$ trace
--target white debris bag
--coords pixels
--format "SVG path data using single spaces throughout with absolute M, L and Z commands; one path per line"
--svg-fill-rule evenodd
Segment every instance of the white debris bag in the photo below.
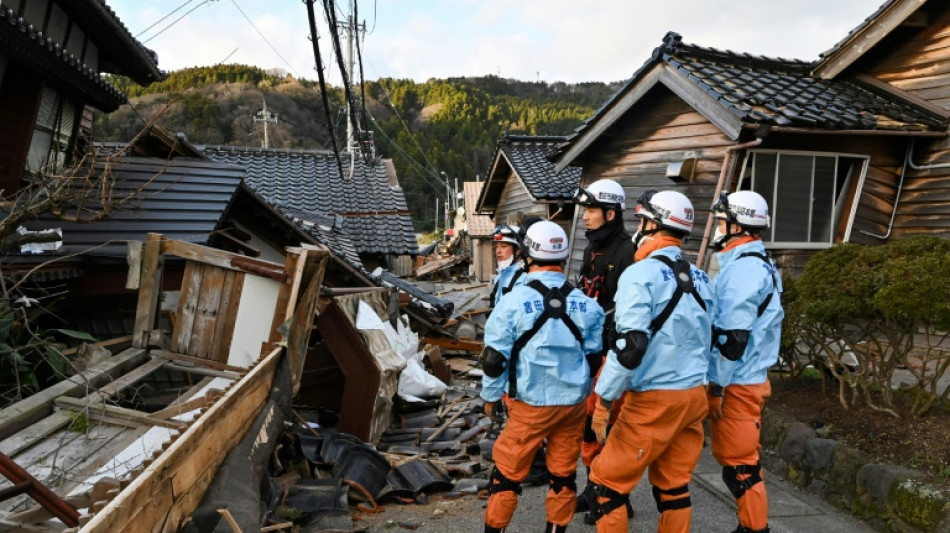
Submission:
M 437 378 L 425 370 L 421 362 L 424 354 L 420 352 L 408 358 L 406 367 L 399 376 L 397 393 L 402 397 L 409 399 L 409 397 L 424 398 L 439 397 L 446 391 L 447 385 Z

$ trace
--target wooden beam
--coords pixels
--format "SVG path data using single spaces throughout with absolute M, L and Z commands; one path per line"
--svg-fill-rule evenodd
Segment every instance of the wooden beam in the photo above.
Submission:
M 105 381 L 119 376 L 147 360 L 148 356 L 145 350 L 137 348 L 131 348 L 93 366 L 79 374 L 45 389 L 0 411 L 0 439 L 5 439 L 33 423 L 51 414 L 54 398 L 66 395 L 74 396 L 85 393 L 88 389 L 97 387 Z
M 262 276 L 281 281 L 286 281 L 286 274 L 282 265 L 268 261 L 232 253 L 182 241 L 172 240 L 165 240 L 162 245 L 162 251 L 168 254 L 228 269 Z
M 0 442 L 0 452 L 11 457 L 30 447 L 44 438 L 72 422 L 74 418 L 70 413 L 59 411 L 52 414 L 44 418 L 38 422 L 28 426 L 21 431 Z
M 165 427 L 171 429 L 182 429 L 187 425 L 178 421 L 155 418 L 148 413 L 136 410 L 106 404 L 100 401 L 95 402 L 69 397 L 60 397 L 55 400 L 55 406 L 84 413 L 88 417 L 106 422 L 110 422 L 115 419 L 146 425 Z
M 116 531 L 176 531 L 184 517 L 189 516 L 195 509 L 221 463 L 248 429 L 268 396 L 282 352 L 279 348 L 269 353 L 183 433 L 123 491 L 91 519 L 83 529 L 84 533 L 108 533 Z
M 89 345 L 91 347 L 107 347 L 130 342 L 134 339 L 132 335 L 123 336 L 94 343 Z M 66 356 L 73 355 L 78 352 L 78 347 L 75 347 L 62 350 L 62 355 Z
M 483 342 L 460 340 L 441 337 L 426 336 L 422 338 L 422 342 L 445 348 L 462 351 L 481 351 L 484 347 Z
M 147 348 L 150 333 L 156 324 L 159 297 L 161 292 L 161 283 L 163 266 L 162 247 L 163 236 L 155 233 L 149 233 L 146 240 L 142 257 L 141 274 L 133 335 L 133 346 L 140 348 Z
M 192 365 L 218 370 L 235 372 L 241 374 L 247 371 L 247 368 L 240 367 L 218 362 L 163 350 L 152 350 L 150 353 L 153 358 L 183 362 Z
M 167 362 L 165 366 L 169 369 L 187 373 L 206 376 L 226 378 L 228 379 L 235 380 L 240 378 L 241 374 L 236 372 L 212 369 L 200 366 L 186 365 L 182 365 L 170 362 Z
M 742 120 L 730 111 L 718 100 L 699 87 L 678 70 L 664 64 L 660 78 L 661 82 L 674 93 L 723 132 L 732 140 L 738 139 L 742 129 Z M 690 139 L 686 139 L 686 142 L 695 142 Z
M 575 159 L 582 155 L 587 149 L 592 144 L 611 126 L 618 120 L 642 97 L 659 82 L 662 65 L 657 64 L 652 67 L 623 94 L 618 96 L 596 121 L 586 127 L 580 136 L 571 141 L 566 150 L 555 162 L 555 171 L 559 172 L 573 163 Z
M 849 36 L 848 41 L 826 57 L 822 59 L 811 73 L 813 76 L 826 79 L 832 79 L 851 65 L 888 35 L 912 14 L 920 8 L 928 0 L 912 0 L 906 1 L 891 2 L 883 12 L 878 14 L 874 19 L 866 22 L 860 29 Z

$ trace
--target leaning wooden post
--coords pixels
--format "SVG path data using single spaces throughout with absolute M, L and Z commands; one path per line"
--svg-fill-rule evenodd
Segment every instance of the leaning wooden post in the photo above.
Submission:
M 163 235 L 155 233 L 149 233 L 143 248 L 141 270 L 141 276 L 132 345 L 141 348 L 147 348 L 151 331 L 156 327 L 159 297 L 161 293 L 163 262 L 162 245 Z

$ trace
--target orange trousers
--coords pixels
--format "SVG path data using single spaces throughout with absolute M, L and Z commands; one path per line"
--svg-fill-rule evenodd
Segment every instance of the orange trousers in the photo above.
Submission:
M 604 486 L 625 496 L 631 492 L 649 467 L 649 482 L 660 491 L 673 491 L 674 495 L 660 493 L 657 497 L 663 502 L 688 498 L 689 492 L 676 492 L 688 485 L 702 450 L 704 436 L 702 421 L 709 412 L 704 387 L 700 386 L 685 390 L 656 390 L 640 392 L 627 391 L 622 411 L 607 440 L 603 452 L 594 460 L 589 478 L 591 482 Z M 690 528 L 692 512 L 691 506 L 663 511 L 659 519 L 657 533 L 687 533 Z M 625 507 L 621 505 L 597 521 L 597 533 L 626 533 L 628 529 L 628 517 Z M 598 502 L 605 503 L 609 498 L 599 497 Z
M 606 361 L 606 357 L 604 357 L 604 362 L 598 370 L 592 380 L 591 391 L 586 400 L 587 418 L 586 416 L 584 438 L 581 449 L 581 456 L 583 464 L 589 468 L 594 458 L 602 452 L 604 445 L 598 442 L 592 430 L 588 431 L 586 429 L 592 422 L 592 416 L 595 410 L 596 406 L 600 401 L 600 397 L 593 390 Z M 615 422 L 621 410 L 624 400 L 624 395 L 621 395 L 618 399 L 613 402 L 610 415 L 608 422 L 608 426 L 612 426 Z
M 725 387 L 722 408 L 723 417 L 718 421 L 710 419 L 711 450 L 718 463 L 723 466 L 757 465 L 759 461 L 760 435 L 762 411 L 766 400 L 771 394 L 770 381 L 754 385 L 730 385 Z M 767 495 L 764 481 L 751 486 L 737 501 L 739 524 L 756 531 L 767 527 L 768 517 Z M 748 478 L 751 474 L 739 474 L 740 481 Z
M 552 476 L 565 477 L 574 475 L 577 467 L 586 411 L 584 403 L 568 406 L 537 407 L 515 400 L 510 403 L 506 425 L 493 446 L 492 455 L 496 469 L 509 480 L 519 483 L 527 477 L 535 454 L 545 439 L 547 443 L 546 454 L 547 467 Z M 492 493 L 486 508 L 485 525 L 497 528 L 507 527 L 516 509 L 518 496 L 513 490 Z M 557 493 L 549 489 L 546 498 L 546 511 L 547 521 L 559 525 L 567 525 L 573 517 L 576 501 L 576 491 L 564 487 Z

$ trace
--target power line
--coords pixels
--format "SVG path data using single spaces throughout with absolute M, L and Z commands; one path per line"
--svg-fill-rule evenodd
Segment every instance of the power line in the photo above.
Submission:
M 237 3 L 236 0 L 231 0 L 232 4 L 235 6 L 245 19 L 259 35 L 277 56 L 281 58 L 284 62 L 295 75 L 299 79 L 299 75 L 287 59 L 283 57 L 280 53 L 271 43 L 267 38 L 257 27 L 253 22 Z
M 343 167 L 338 146 L 336 140 L 335 132 L 330 125 L 332 121 L 326 87 L 321 56 L 318 44 L 318 39 L 313 5 L 315 0 L 304 0 L 307 7 L 308 15 L 308 20 L 311 33 L 311 40 L 314 54 L 318 77 L 329 133 L 338 167 L 339 174 L 341 178 L 344 176 Z
M 195 0 L 186 0 L 185 2 L 149 26 L 134 36 L 137 40 L 140 36 L 159 24 L 175 13 Z
M 183 19 L 196 10 L 202 6 L 208 3 L 217 0 L 204 0 L 199 4 L 195 6 L 180 17 L 176 19 L 171 23 L 163 28 L 157 33 L 142 42 L 143 44 L 147 43 L 160 35 Z
M 390 138 L 367 109 L 367 113 L 372 123 L 386 141 L 410 163 L 416 166 L 417 170 L 421 171 L 420 175 L 424 178 L 426 183 L 440 196 L 444 185 L 433 172 L 425 167 L 410 155 L 391 138 Z M 435 179 L 434 183 L 430 178 L 430 176 Z

